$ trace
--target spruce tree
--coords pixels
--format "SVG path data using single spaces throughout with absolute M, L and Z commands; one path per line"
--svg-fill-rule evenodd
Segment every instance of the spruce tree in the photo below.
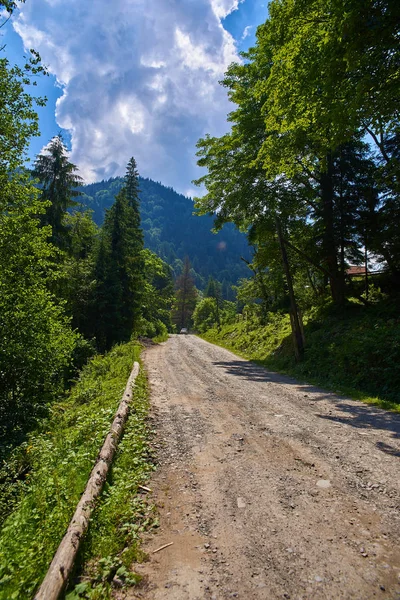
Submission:
M 138 181 L 139 175 L 135 158 L 132 156 L 128 163 L 125 178 L 126 195 L 129 205 L 139 214 L 139 179 Z M 140 223 L 140 215 L 139 219 L 138 226 Z
M 144 240 L 143 232 L 141 228 L 139 189 L 139 175 L 135 158 L 132 156 L 128 163 L 125 178 L 125 195 L 129 209 L 128 213 L 130 237 L 130 273 L 131 283 L 135 291 L 133 302 L 133 311 L 135 324 L 138 320 L 142 309 L 142 301 L 144 282 L 144 274 L 145 266 L 143 254 Z
M 108 349 L 115 343 L 129 340 L 134 330 L 138 328 L 142 312 L 142 300 L 144 284 L 143 234 L 140 228 L 140 219 L 136 164 L 133 157 L 128 166 L 128 172 L 125 180 L 126 184 L 117 195 L 113 206 L 107 211 L 97 255 L 95 270 L 96 280 L 93 305 L 96 316 L 96 322 L 94 328 L 98 346 L 102 350 Z
M 81 194 L 76 188 L 84 182 L 77 172 L 77 167 L 68 160 L 68 153 L 63 141 L 61 133 L 53 138 L 43 152 L 37 156 L 34 166 L 33 175 L 39 181 L 42 191 L 41 197 L 50 203 L 42 220 L 42 225 L 50 225 L 52 229 L 51 241 L 58 247 L 64 249 L 67 245 L 67 230 L 64 223 L 64 217 L 67 209 L 77 204 L 73 199 Z
M 204 291 L 204 297 L 215 297 L 216 282 L 212 276 L 210 276 L 208 280 L 207 285 Z

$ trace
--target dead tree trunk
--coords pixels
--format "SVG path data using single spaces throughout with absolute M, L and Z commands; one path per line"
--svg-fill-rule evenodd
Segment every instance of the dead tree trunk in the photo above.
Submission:
M 68 581 L 80 543 L 88 527 L 90 517 L 94 507 L 95 501 L 100 494 L 107 477 L 108 471 L 124 428 L 129 412 L 129 408 L 133 395 L 133 385 L 139 372 L 139 364 L 135 362 L 126 386 L 124 394 L 113 422 L 90 476 L 83 494 L 77 506 L 76 510 L 65 535 L 59 546 L 43 582 L 34 600 L 57 600 Z

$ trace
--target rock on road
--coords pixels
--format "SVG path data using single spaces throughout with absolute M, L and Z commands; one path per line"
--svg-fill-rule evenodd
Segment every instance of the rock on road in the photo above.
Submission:
M 192 600 L 253 599 L 400 599 L 400 415 L 379 410 L 270 372 L 194 336 L 174 335 L 165 344 L 149 347 L 144 354 L 151 387 L 152 414 L 159 465 L 150 486 L 161 517 L 158 533 L 145 536 L 143 548 L 150 560 L 134 567 L 143 577 L 141 584 L 129 591 L 128 598 Z M 154 554 L 155 549 L 172 542 L 170 546 Z

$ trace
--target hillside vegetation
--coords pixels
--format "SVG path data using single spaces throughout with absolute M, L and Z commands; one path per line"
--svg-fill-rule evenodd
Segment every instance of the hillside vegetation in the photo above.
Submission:
M 353 300 L 340 312 L 330 303 L 307 311 L 304 316 L 305 351 L 303 361 L 297 362 L 294 357 L 292 336 L 289 315 L 282 312 L 268 313 L 264 326 L 254 314 L 247 317 L 242 315 L 232 323 L 208 329 L 203 335 L 204 339 L 223 346 L 270 369 L 286 373 L 307 382 L 321 385 L 332 391 L 345 392 L 356 398 L 388 408 L 400 411 L 400 320 L 396 306 L 388 301 L 367 307 Z

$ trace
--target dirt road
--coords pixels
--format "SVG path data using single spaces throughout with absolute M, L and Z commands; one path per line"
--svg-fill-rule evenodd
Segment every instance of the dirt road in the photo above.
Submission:
M 400 599 L 400 416 L 375 409 L 268 372 L 220 348 L 190 336 L 173 336 L 164 344 L 146 349 L 145 362 L 149 373 L 156 440 L 160 464 L 151 485 L 160 514 L 160 528 L 157 534 L 147 537 L 143 546 L 151 560 L 135 568 L 144 576 L 141 586 L 130 592 L 128 598 L 192 600 L 253 599 Z M 154 550 L 171 542 L 170 546 L 154 554 Z

